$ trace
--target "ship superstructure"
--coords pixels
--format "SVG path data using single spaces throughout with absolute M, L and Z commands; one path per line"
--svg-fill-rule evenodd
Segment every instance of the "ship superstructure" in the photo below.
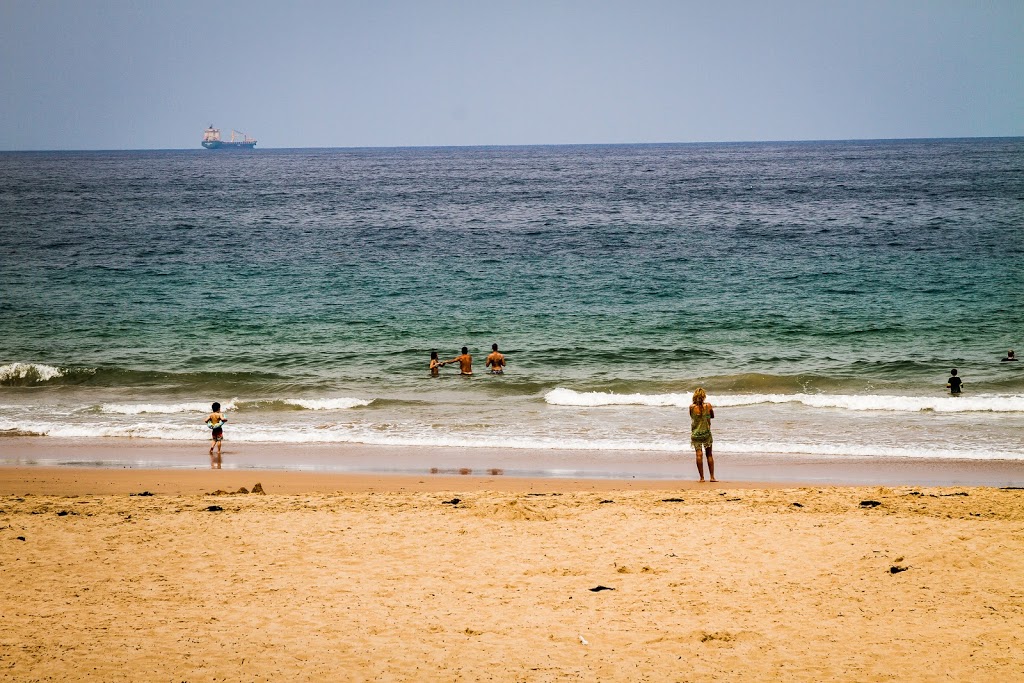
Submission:
M 214 128 L 211 124 L 204 132 L 202 146 L 208 149 L 238 149 L 249 150 L 254 149 L 257 141 L 245 134 L 234 130 L 231 131 L 230 140 L 222 140 L 220 129 Z

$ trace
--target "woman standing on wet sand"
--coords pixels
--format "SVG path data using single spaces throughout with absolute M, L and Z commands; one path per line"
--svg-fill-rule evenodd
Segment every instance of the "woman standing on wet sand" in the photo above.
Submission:
M 706 453 L 710 478 L 710 482 L 716 482 L 714 471 L 714 462 L 712 452 L 712 437 L 710 422 L 714 417 L 714 411 L 710 403 L 706 403 L 706 393 L 703 388 L 699 388 L 694 392 L 689 412 L 691 419 L 691 445 L 695 448 L 696 463 L 700 478 L 699 482 L 704 482 L 703 454 Z

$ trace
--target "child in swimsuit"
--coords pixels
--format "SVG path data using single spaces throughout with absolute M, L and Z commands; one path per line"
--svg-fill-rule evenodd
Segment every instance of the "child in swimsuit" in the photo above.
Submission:
M 221 412 L 221 405 L 217 402 L 212 403 L 212 411 L 207 418 L 205 422 L 207 426 L 211 428 L 211 446 L 208 453 L 213 457 L 215 446 L 219 457 L 221 451 L 223 436 L 223 425 L 227 419 Z

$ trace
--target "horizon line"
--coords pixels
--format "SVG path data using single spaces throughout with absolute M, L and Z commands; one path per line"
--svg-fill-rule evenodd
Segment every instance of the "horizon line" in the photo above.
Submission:
M 419 149 L 478 149 L 556 147 L 660 146 L 742 145 L 747 144 L 798 144 L 876 142 L 910 142 L 976 140 L 1007 140 L 1024 138 L 1023 135 L 985 135 L 969 136 L 866 138 L 843 138 L 750 140 L 628 142 L 531 143 L 442 144 L 404 145 L 380 145 L 269 147 L 254 148 L 243 153 L 265 150 L 356 150 Z M 127 152 L 147 152 L 198 151 L 204 148 L 200 145 L 192 147 L 138 148 L 102 148 L 0 149 L 1 154 L 38 153 Z

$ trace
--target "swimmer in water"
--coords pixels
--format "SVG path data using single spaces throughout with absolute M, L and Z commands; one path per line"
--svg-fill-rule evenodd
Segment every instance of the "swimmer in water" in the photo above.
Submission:
M 460 367 L 460 375 L 467 376 L 472 376 L 472 357 L 468 352 L 468 347 L 463 346 L 461 350 L 461 355 L 449 360 L 443 362 L 442 365 L 458 362 Z
M 951 395 L 958 396 L 961 394 L 961 388 L 963 385 L 961 378 L 957 376 L 958 372 L 956 368 L 952 368 L 950 372 L 951 375 L 947 381 L 946 387 L 950 389 Z
M 432 350 L 430 354 L 429 368 L 431 377 L 439 377 L 439 368 L 444 366 L 446 364 L 439 361 L 437 350 Z
M 499 375 L 503 374 L 506 363 L 504 355 L 499 352 L 497 342 L 492 345 L 492 352 L 487 358 L 485 362 L 485 367 L 489 367 L 491 374 Z

